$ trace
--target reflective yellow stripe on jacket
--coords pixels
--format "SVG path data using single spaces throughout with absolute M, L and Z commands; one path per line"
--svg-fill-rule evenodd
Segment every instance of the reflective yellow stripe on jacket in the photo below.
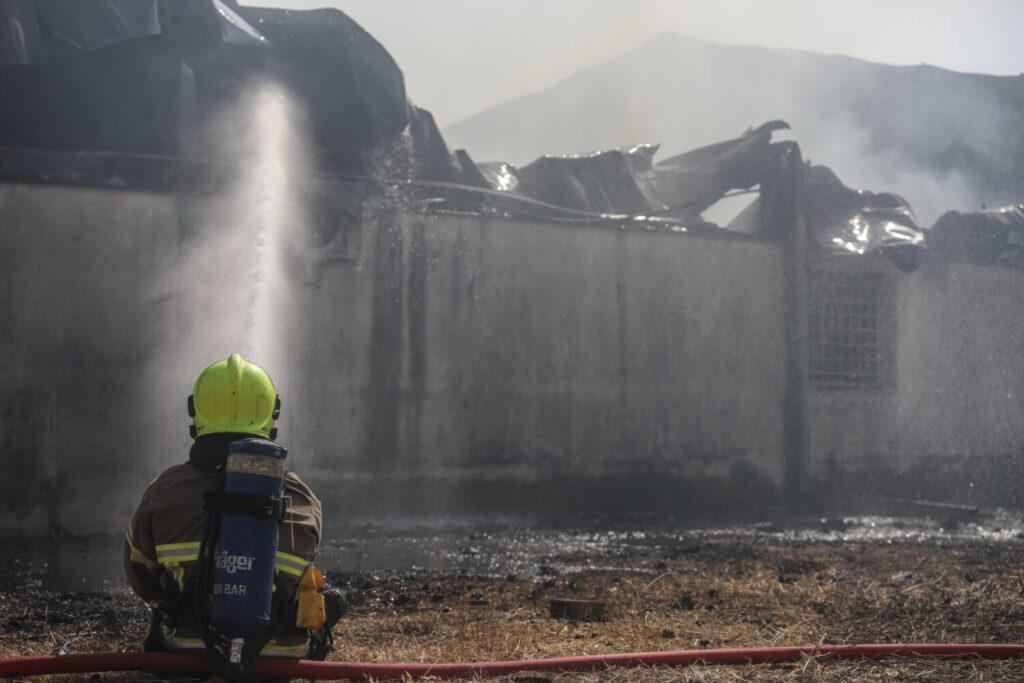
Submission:
M 155 545 L 158 563 L 165 565 L 198 560 L 201 542 L 190 542 Z
M 200 542 L 190 542 L 156 545 L 157 562 L 148 561 L 131 543 L 131 532 L 129 532 L 128 541 L 134 552 L 138 553 L 140 560 L 148 566 L 158 564 L 166 566 L 192 561 L 197 561 L 201 544 Z M 311 562 L 300 557 L 281 551 L 277 551 L 275 561 L 275 570 L 291 574 L 300 578 Z
M 180 589 L 184 589 L 184 568 L 181 563 L 198 561 L 201 542 L 196 542 L 189 542 L 155 545 L 157 562 L 168 570 Z
M 152 565 L 160 564 L 170 569 L 182 563 L 198 560 L 201 542 L 184 542 L 183 543 L 163 544 L 156 546 L 157 562 Z M 301 577 L 311 562 L 298 556 L 281 551 L 277 551 L 275 559 L 275 570 Z M 149 566 L 149 562 L 139 553 L 141 560 Z
M 306 569 L 311 563 L 310 561 L 294 555 L 280 551 L 277 551 L 275 559 L 275 571 L 291 574 L 297 577 L 301 578 Z
M 125 538 L 127 544 L 130 549 L 130 561 L 142 564 L 149 569 L 156 569 L 159 565 L 159 563 L 149 558 L 134 545 L 133 530 L 130 526 Z

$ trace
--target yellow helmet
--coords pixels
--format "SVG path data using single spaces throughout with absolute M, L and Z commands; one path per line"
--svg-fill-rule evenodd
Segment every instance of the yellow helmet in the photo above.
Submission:
M 193 438 L 207 434 L 222 433 L 241 433 L 261 436 L 271 439 L 277 437 L 273 422 L 279 417 L 280 401 L 271 378 L 261 367 L 235 353 L 226 360 L 213 363 L 200 374 L 188 399 L 189 414 L 195 423 L 189 428 Z

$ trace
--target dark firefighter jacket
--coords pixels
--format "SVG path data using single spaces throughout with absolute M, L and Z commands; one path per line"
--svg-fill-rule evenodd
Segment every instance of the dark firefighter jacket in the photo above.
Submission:
M 243 436 L 215 434 L 199 438 L 193 446 L 188 463 L 169 468 L 152 481 L 144 493 L 132 520 L 124 545 L 124 565 L 129 583 L 134 592 L 151 605 L 182 591 L 194 574 L 206 521 L 202 503 L 203 492 L 217 489 L 229 442 Z M 283 591 L 288 600 L 295 594 L 300 577 L 317 556 L 321 534 L 321 504 L 311 490 L 296 474 L 289 472 L 284 477 L 284 494 L 288 507 L 279 529 L 278 551 L 275 560 L 275 591 Z M 161 636 L 165 649 L 172 651 L 200 651 L 205 649 L 200 633 L 186 622 L 174 628 L 163 626 Z M 277 637 L 264 647 L 262 656 L 304 657 L 309 642 L 302 630 L 293 629 L 290 634 Z

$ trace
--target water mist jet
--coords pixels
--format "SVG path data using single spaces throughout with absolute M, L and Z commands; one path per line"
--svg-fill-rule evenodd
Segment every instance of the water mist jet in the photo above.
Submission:
M 255 158 L 241 179 L 239 191 L 253 201 L 251 211 L 247 216 L 253 223 L 247 228 L 255 234 L 255 247 L 248 327 L 244 332 L 243 354 L 274 367 L 282 367 L 285 359 L 279 333 L 287 284 L 285 257 L 289 246 L 287 239 L 288 233 L 304 223 L 298 197 L 300 189 L 296 181 L 300 140 L 293 123 L 295 119 L 292 104 L 285 92 L 277 86 L 263 86 L 254 97 L 252 132 L 254 138 Z
M 282 396 L 288 396 L 288 361 L 285 337 L 291 325 L 289 316 L 290 260 L 302 244 L 306 215 L 302 204 L 304 147 L 302 111 L 283 87 L 273 83 L 259 83 L 247 88 L 233 105 L 221 112 L 208 131 L 210 160 L 232 174 L 218 194 L 189 198 L 195 209 L 195 225 L 181 231 L 176 258 L 158 285 L 160 331 L 147 373 L 151 384 L 162 388 L 154 396 L 148 423 L 161 425 L 161 441 L 177 454 L 188 447 L 179 422 L 172 420 L 182 412 L 182 399 L 191 392 L 192 381 L 204 367 L 237 351 L 268 370 Z M 170 453 L 160 453 L 155 468 L 166 463 Z

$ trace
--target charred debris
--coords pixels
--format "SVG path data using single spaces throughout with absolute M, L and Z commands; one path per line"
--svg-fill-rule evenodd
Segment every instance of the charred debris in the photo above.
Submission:
M 545 156 L 519 168 L 505 162 L 476 162 L 466 150 L 449 150 L 431 114 L 407 99 L 402 72 L 383 46 L 341 11 L 330 9 L 303 11 L 238 6 L 235 0 L 12 0 L 0 6 L 0 87 L 19 96 L 0 99 L 0 180 L 108 186 L 189 194 L 214 192 L 232 171 L 224 140 L 231 137 L 232 122 L 223 113 L 251 83 L 267 80 L 282 84 L 303 107 L 314 156 L 308 165 L 311 187 L 329 182 L 332 192 L 311 192 L 324 245 L 332 240 L 330 224 L 357 216 L 368 197 L 398 202 L 410 210 L 449 211 L 568 223 L 609 222 L 638 229 L 723 232 L 778 239 L 786 221 L 765 219 L 761 207 L 784 167 L 798 176 L 796 209 L 805 217 L 812 242 L 823 251 L 843 254 L 886 253 L 900 269 L 914 270 L 925 248 L 942 257 L 1024 267 L 1024 204 L 972 213 L 947 211 L 930 230 L 920 227 L 909 204 L 896 194 L 850 189 L 826 166 L 779 164 L 781 158 L 799 153 L 795 141 L 772 142 L 772 134 L 790 126 L 773 120 L 732 139 L 654 162 L 659 146 L 650 144 L 571 156 Z M 749 191 L 760 196 L 726 226 L 705 221 L 703 213 L 722 198 Z

